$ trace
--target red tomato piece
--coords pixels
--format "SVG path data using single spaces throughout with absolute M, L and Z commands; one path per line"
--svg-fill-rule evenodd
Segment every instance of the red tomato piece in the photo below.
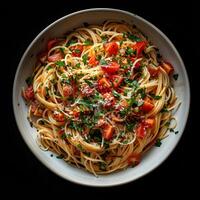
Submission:
M 128 158 L 128 165 L 130 166 L 139 164 L 141 159 L 141 155 L 137 153 L 132 153 Z
M 88 62 L 89 65 L 94 66 L 98 65 L 99 63 L 99 61 L 97 60 L 95 56 L 91 56 Z
M 68 97 L 68 96 L 72 95 L 73 91 L 73 88 L 69 85 L 65 85 L 63 88 L 63 93 L 64 97 Z
M 114 96 L 110 93 L 106 93 L 103 95 L 104 101 L 104 108 L 108 109 L 114 106 L 115 104 L 115 100 Z
M 59 112 L 55 112 L 57 113 L 54 113 L 53 117 L 56 121 L 60 122 L 64 122 L 65 120 L 64 114 Z
M 146 130 L 144 124 L 142 123 L 140 123 L 136 129 L 136 133 L 137 137 L 141 138 L 142 140 L 144 138 L 146 134 Z
M 34 92 L 33 87 L 31 84 L 30 86 L 26 88 L 24 92 L 24 96 L 26 100 L 33 100 L 34 98 Z
M 56 46 L 56 44 L 60 41 L 56 38 L 49 40 L 47 44 L 47 47 L 48 51 L 55 46 Z
M 82 53 L 83 49 L 83 46 L 81 45 L 76 45 L 78 46 L 74 46 L 70 47 L 70 49 L 72 52 L 72 56 L 76 57 L 80 57 Z
M 106 140 L 110 140 L 112 138 L 114 130 L 113 126 L 109 124 L 106 124 L 104 128 L 103 129 L 103 138 Z
M 60 52 L 53 54 L 49 56 L 48 57 L 48 61 L 51 62 L 55 62 L 60 60 L 63 59 L 63 54 Z
M 112 62 L 107 65 L 102 65 L 101 67 L 103 71 L 109 74 L 112 74 L 118 71 L 120 67 L 120 65 L 119 64 L 115 62 Z
M 145 41 L 139 41 L 141 42 L 137 42 L 134 46 L 133 44 L 133 50 L 136 50 L 136 55 L 139 56 L 145 48 L 147 44 Z
M 111 80 L 113 84 L 114 88 L 118 88 L 122 82 L 123 81 L 123 77 L 119 75 L 112 75 L 111 78 Z
M 118 44 L 115 42 L 108 42 L 110 43 L 106 43 L 105 46 L 105 50 L 108 55 L 108 56 L 115 55 L 118 53 L 118 48 L 119 50 Z
M 103 93 L 110 91 L 111 87 L 111 85 L 107 78 L 101 78 L 98 82 L 98 90 Z

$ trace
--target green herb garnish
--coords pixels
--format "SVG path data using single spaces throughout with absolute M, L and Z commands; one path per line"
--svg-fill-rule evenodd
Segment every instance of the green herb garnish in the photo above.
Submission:
M 60 67 L 65 66 L 65 62 L 63 61 L 57 61 L 56 64 L 57 65 Z
M 106 37 L 108 36 L 101 36 L 102 42 L 106 42 L 108 38 Z
M 52 66 L 48 66 L 47 69 L 48 70 L 52 69 Z
M 174 74 L 173 76 L 174 80 L 177 80 L 179 75 L 178 74 Z
M 162 98 L 162 96 L 157 95 L 150 93 L 152 94 L 149 94 L 153 99 L 158 100 Z
M 157 139 L 155 145 L 156 147 L 160 147 L 162 144 L 161 139 Z
M 112 91 L 114 97 L 119 98 L 122 96 L 117 92 L 114 90 L 113 89 L 113 93 Z
M 75 66 L 75 68 L 80 68 L 80 63 L 77 63 Z
M 136 50 L 131 49 L 133 48 L 127 47 L 126 52 L 127 55 L 136 55 Z
M 85 82 L 90 86 L 94 85 L 93 84 L 93 82 L 89 80 L 86 79 Z
M 66 44 L 66 48 L 67 47 L 73 44 L 77 43 L 77 41 L 75 40 L 71 40 Z
M 165 126 L 168 127 L 170 126 L 170 121 L 169 121 L 165 123 Z
M 82 60 L 85 66 L 87 64 L 88 56 L 88 54 L 85 54 L 82 56 Z
M 64 157 L 65 156 L 61 154 L 61 155 L 55 157 L 58 159 L 63 159 Z
M 85 40 L 84 43 L 84 45 L 88 46 L 93 45 L 93 42 L 89 40 Z
M 161 110 L 160 112 L 162 113 L 167 112 L 169 112 L 167 108 L 166 107 L 165 105 Z
M 26 80 L 25 80 L 28 86 L 30 86 L 33 82 L 33 76 L 29 76 L 31 77 L 26 78 Z
M 129 39 L 137 42 L 141 41 L 141 38 L 138 37 L 134 35 L 130 34 L 128 36 Z
M 104 60 L 106 59 L 101 59 L 100 62 L 101 65 L 107 65 L 107 61 Z

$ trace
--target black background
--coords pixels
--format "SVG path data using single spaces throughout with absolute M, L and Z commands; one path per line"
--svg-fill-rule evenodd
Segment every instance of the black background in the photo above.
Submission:
M 56 194 L 65 194 L 67 199 L 68 194 L 84 193 L 90 196 L 97 195 L 104 196 L 109 194 L 130 195 L 149 195 L 155 198 L 159 196 L 159 191 L 165 193 L 165 197 L 180 193 L 189 194 L 191 198 L 194 193 L 188 191 L 188 185 L 193 185 L 193 181 L 196 163 L 195 162 L 194 148 L 195 118 L 192 119 L 194 101 L 192 101 L 188 122 L 182 138 L 174 151 L 164 163 L 151 173 L 140 179 L 134 182 L 120 186 L 111 188 L 93 188 L 77 185 L 62 179 L 54 174 L 41 164 L 30 151 L 24 142 L 17 128 L 13 114 L 12 105 L 12 85 L 16 69 L 23 53 L 29 44 L 36 36 L 41 31 L 48 25 L 59 18 L 72 12 L 87 8 L 98 7 L 107 7 L 123 9 L 134 13 L 150 21 L 165 33 L 174 44 L 182 57 L 187 69 L 190 81 L 192 94 L 195 89 L 195 80 L 197 77 L 194 70 L 197 67 L 194 61 L 197 56 L 197 52 L 195 49 L 197 41 L 194 31 L 194 18 L 196 14 L 192 3 L 182 3 L 176 5 L 174 1 L 147 2 L 143 1 L 108 1 L 101 1 L 92 3 L 87 1 L 77 2 L 79 1 L 55 1 L 43 3 L 27 1 L 21 4 L 18 0 L 16 5 L 9 2 L 1 6 L 2 29 L 1 30 L 1 44 L 3 44 L 3 58 L 1 58 L 1 74 L 1 104 L 4 117 L 1 127 L 6 128 L 1 131 L 1 152 L 2 156 L 1 163 L 4 169 L 1 181 L 5 189 L 11 189 L 6 195 L 12 194 L 12 190 L 17 187 L 18 189 L 15 195 L 19 194 L 21 196 L 25 191 L 35 195 L 39 190 L 43 193 Z

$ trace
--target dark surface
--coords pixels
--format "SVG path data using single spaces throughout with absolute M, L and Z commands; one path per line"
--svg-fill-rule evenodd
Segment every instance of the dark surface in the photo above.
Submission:
M 168 1 L 166 5 L 162 3 L 156 4 L 140 2 L 132 5 L 129 1 L 123 0 L 123 5 L 110 1 L 106 3 L 100 2 L 96 4 L 87 3 L 85 2 L 81 4 L 76 2 L 70 4 L 66 2 L 62 1 L 58 4 L 55 3 L 43 5 L 27 1 L 26 3 L 16 5 L 16 6 L 5 5 L 1 8 L 2 12 L 6 10 L 6 14 L 3 14 L 3 19 L 10 17 L 3 21 L 3 26 L 1 39 L 4 46 L 5 59 L 3 70 L 6 73 L 0 78 L 1 84 L 1 103 L 4 115 L 2 127 L 7 127 L 0 133 L 6 137 L 2 139 L 2 149 L 1 153 L 4 157 L 1 160 L 4 169 L 3 174 L 3 184 L 5 188 L 19 188 L 16 194 L 22 194 L 26 191 L 37 194 L 38 191 L 49 191 L 48 194 L 57 193 L 66 193 L 66 195 L 78 192 L 81 193 L 86 192 L 91 196 L 98 194 L 104 196 L 109 193 L 130 195 L 149 194 L 157 197 L 157 191 L 170 191 L 164 196 L 174 193 L 183 193 L 188 194 L 187 185 L 192 183 L 192 172 L 196 172 L 191 166 L 192 159 L 195 159 L 193 146 L 194 122 L 192 119 L 193 110 L 192 105 L 188 122 L 182 138 L 176 148 L 166 161 L 159 167 L 151 173 L 136 181 L 122 186 L 110 188 L 90 188 L 74 184 L 63 179 L 57 176 L 40 163 L 30 151 L 24 142 L 17 128 L 13 114 L 12 103 L 12 86 L 15 73 L 18 64 L 23 53 L 29 44 L 35 37 L 38 33 L 55 20 L 69 13 L 82 9 L 94 7 L 110 7 L 123 9 L 134 13 L 150 21 L 165 33 L 171 40 L 177 48 L 185 63 L 190 80 L 192 93 L 194 89 L 195 80 L 195 75 L 193 70 L 194 66 L 194 57 L 198 55 L 193 49 L 194 45 L 191 41 L 194 14 L 192 6 L 188 4 L 181 3 L 181 8 Z M 191 24 L 190 28 L 187 24 Z

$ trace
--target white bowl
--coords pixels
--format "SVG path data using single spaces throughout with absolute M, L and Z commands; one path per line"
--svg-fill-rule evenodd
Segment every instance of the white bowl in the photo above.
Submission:
M 137 15 L 121 10 L 102 8 L 92 9 L 84 10 L 70 14 L 56 21 L 43 30 L 33 41 L 26 50 L 19 64 L 14 81 L 13 92 L 13 104 L 16 121 L 22 136 L 31 150 L 40 161 L 51 170 L 58 175 L 70 181 L 84 185 L 95 186 L 112 186 L 126 183 L 137 179 L 150 172 L 157 167 L 168 157 L 175 147 L 182 136 L 189 112 L 190 100 L 190 91 L 188 78 L 182 59 L 174 46 L 170 41 L 160 30 L 150 23 Z M 37 53 L 44 49 L 48 39 L 61 36 L 77 27 L 83 26 L 84 21 L 90 24 L 100 23 L 109 19 L 117 21 L 124 21 L 130 24 L 135 24 L 144 34 L 148 36 L 151 41 L 159 47 L 161 55 L 167 60 L 170 61 L 179 75 L 178 80 L 174 82 L 175 88 L 178 98 L 182 103 L 178 111 L 175 115 L 177 119 L 178 124 L 176 129 L 180 132 L 176 135 L 172 133 L 165 139 L 161 147 L 154 147 L 143 157 L 142 161 L 138 166 L 114 173 L 109 175 L 99 176 L 98 178 L 91 174 L 68 164 L 62 160 L 50 156 L 51 152 L 45 152 L 40 149 L 35 141 L 36 137 L 36 130 L 30 127 L 30 125 L 27 119 L 27 108 L 21 96 L 21 88 L 26 85 L 25 80 L 31 73 L 36 60 Z

